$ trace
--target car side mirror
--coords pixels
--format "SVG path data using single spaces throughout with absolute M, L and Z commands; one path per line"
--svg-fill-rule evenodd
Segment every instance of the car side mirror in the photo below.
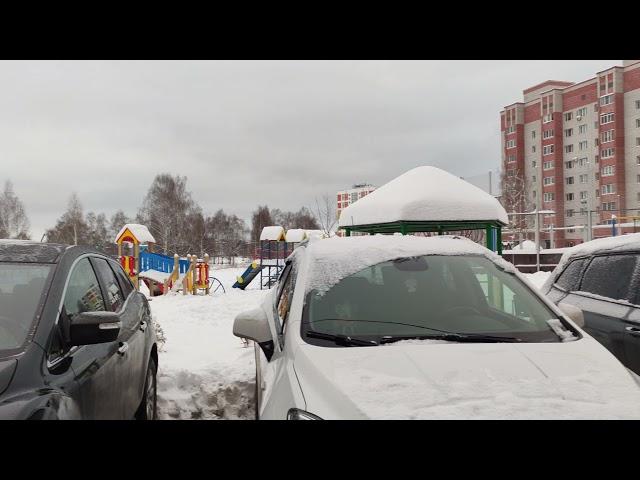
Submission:
M 75 346 L 105 343 L 115 341 L 119 336 L 121 325 L 120 317 L 115 312 L 99 311 L 92 311 L 78 314 L 71 319 L 69 325 L 69 333 L 70 345 Z
M 234 321 L 233 330 L 233 334 L 238 337 L 255 341 L 260 346 L 269 361 L 274 353 L 274 343 L 266 312 L 261 308 L 255 309 L 243 312 L 237 315 Z
M 561 311 L 566 315 L 577 325 L 581 328 L 584 328 L 585 323 L 583 311 L 579 308 L 573 305 L 566 303 L 561 303 L 557 305 Z

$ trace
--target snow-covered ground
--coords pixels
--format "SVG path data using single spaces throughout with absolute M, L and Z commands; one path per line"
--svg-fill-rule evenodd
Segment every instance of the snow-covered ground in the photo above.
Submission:
M 240 312 L 257 306 L 269 290 L 259 290 L 259 277 L 244 291 L 230 287 L 245 268 L 222 268 L 211 271 L 225 286 L 226 294 L 219 291 L 210 296 L 173 294 L 153 298 L 151 304 L 154 320 L 160 328 L 165 339 L 159 354 L 158 397 L 159 419 L 253 419 L 254 376 L 255 372 L 253 346 L 244 346 L 241 340 L 232 335 L 232 327 L 235 316 Z

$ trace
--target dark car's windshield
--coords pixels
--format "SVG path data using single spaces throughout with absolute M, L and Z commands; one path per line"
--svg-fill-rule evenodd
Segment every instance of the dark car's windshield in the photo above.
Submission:
M 18 263 L 6 263 L 0 262 L 0 354 L 20 348 L 28 337 L 44 292 L 52 266 L 50 265 Z
M 357 343 L 366 340 L 384 343 L 399 338 L 425 338 L 450 333 L 467 335 L 464 340 L 482 341 L 481 335 L 494 342 L 498 336 L 507 341 L 544 342 L 559 342 L 560 338 L 546 321 L 558 317 L 514 275 L 504 271 L 484 256 L 424 256 L 400 259 L 371 266 L 342 280 L 325 293 L 313 290 L 307 295 L 302 324 L 302 336 L 310 343 L 322 345 L 336 344 L 346 346 L 345 342 Z

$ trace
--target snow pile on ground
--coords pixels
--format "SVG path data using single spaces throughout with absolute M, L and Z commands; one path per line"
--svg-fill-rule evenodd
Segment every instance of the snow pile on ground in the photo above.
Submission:
M 552 272 L 540 271 L 528 274 L 523 274 L 525 278 L 531 282 L 537 289 L 541 289 L 544 284 L 551 275 Z
M 408 171 L 347 207 L 340 216 L 339 226 L 376 224 L 400 221 L 433 221 L 444 220 L 463 221 L 498 220 L 508 225 L 508 215 L 496 198 L 464 180 L 441 169 L 430 166 L 421 166 Z
M 260 289 L 257 281 L 244 291 L 230 287 L 244 268 L 227 268 L 211 271 L 224 285 L 227 293 L 218 292 L 209 296 L 201 295 L 196 296 L 171 293 L 165 296 L 153 297 L 150 305 L 154 319 L 166 339 L 159 352 L 158 393 L 159 419 L 253 419 L 254 383 L 255 368 L 253 345 L 245 346 L 241 339 L 233 336 L 232 327 L 235 316 L 242 311 L 256 307 L 269 291 Z

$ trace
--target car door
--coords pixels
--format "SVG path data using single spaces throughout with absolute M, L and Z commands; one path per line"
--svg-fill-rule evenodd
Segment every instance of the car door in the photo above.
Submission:
M 570 292 L 560 303 L 567 303 L 575 305 L 583 310 L 585 323 L 584 329 L 617 357 L 623 364 L 627 364 L 624 344 L 625 330 L 625 319 L 629 317 L 631 310 L 627 299 L 629 295 L 631 282 L 636 265 L 636 255 L 616 254 L 614 255 L 598 255 L 593 257 L 585 268 L 579 287 L 576 291 Z
M 557 277 L 546 294 L 553 302 L 557 304 L 567 297 L 570 293 L 578 290 L 583 273 L 590 260 L 590 257 L 583 257 L 572 259 Z
M 144 295 L 136 290 L 129 277 L 118 262 L 110 259 L 109 264 L 118 280 L 126 302 L 128 302 L 126 306 L 131 315 L 132 328 L 134 328 L 134 333 L 130 341 L 130 349 L 135 360 L 134 361 L 136 372 L 133 376 L 134 380 L 135 395 L 138 405 L 142 399 L 146 377 L 146 372 L 152 345 L 152 330 L 153 328 L 149 304 Z
M 78 386 L 77 399 L 83 419 L 124 419 L 125 397 L 121 392 L 125 386 L 126 364 L 121 352 L 119 341 L 73 347 L 67 354 Z M 107 311 L 107 303 L 101 286 L 88 256 L 83 256 L 75 263 L 69 275 L 63 301 L 63 314 L 72 320 L 77 314 L 88 311 Z
M 626 366 L 640 376 L 640 254 L 636 252 L 636 269 L 629 293 L 629 302 L 633 305 L 630 309 L 629 314 L 624 320 L 624 348 L 627 362 Z
M 286 368 L 293 368 L 288 365 L 284 350 L 284 337 L 286 333 L 286 327 L 294 292 L 296 273 L 293 262 L 289 262 L 285 267 L 277 284 L 272 307 L 268 314 L 275 340 L 274 354 L 269 362 L 261 351 L 259 355 L 260 363 L 258 392 L 260 409 L 259 415 L 271 418 L 285 418 L 287 409 L 291 406 L 293 397 L 290 381 L 291 377 Z
M 133 418 L 134 414 L 140 403 L 142 390 L 141 384 L 144 380 L 143 364 L 144 360 L 144 333 L 140 330 L 142 307 L 141 299 L 130 292 L 126 298 L 113 270 L 105 258 L 94 257 L 91 259 L 104 290 L 108 310 L 112 311 L 118 314 L 122 323 L 119 338 L 119 351 L 122 357 L 124 370 L 121 374 L 123 379 L 122 395 L 124 396 L 124 418 Z

